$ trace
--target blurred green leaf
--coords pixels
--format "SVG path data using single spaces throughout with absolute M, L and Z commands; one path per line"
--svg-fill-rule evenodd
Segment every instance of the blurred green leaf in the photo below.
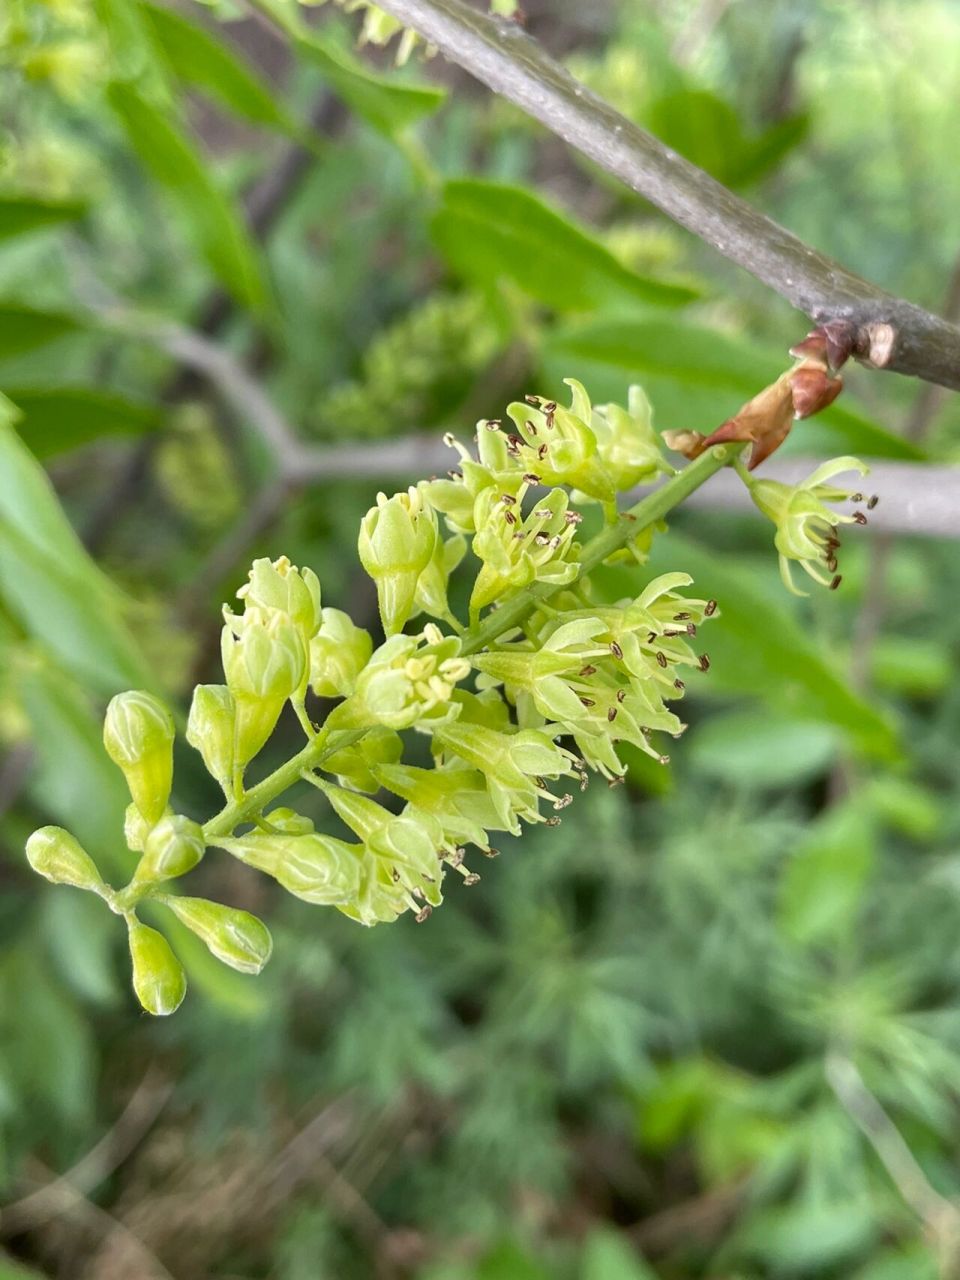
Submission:
M 178 205 L 201 251 L 215 274 L 238 301 L 256 310 L 265 310 L 269 296 L 257 250 L 238 211 L 210 175 L 210 160 L 202 156 L 171 115 L 159 109 L 128 85 L 117 82 L 109 87 L 108 98 L 144 168 Z
M 655 1273 L 638 1253 L 630 1246 L 625 1238 L 611 1229 L 595 1228 L 587 1237 L 584 1244 L 580 1267 L 580 1280 L 656 1280 Z
M 476 1269 L 476 1280 L 549 1280 L 549 1273 L 532 1254 L 515 1242 L 504 1242 L 487 1255 Z
M 853 927 L 859 911 L 864 887 L 873 868 L 876 834 L 867 809 L 860 798 L 854 797 L 827 810 L 810 828 L 786 865 L 781 883 L 780 916 L 782 927 L 787 936 L 805 945 L 818 945 L 841 936 Z
M 583 377 L 595 402 L 611 397 L 622 401 L 630 382 L 642 383 L 652 403 L 660 427 L 712 430 L 787 368 L 791 359 L 785 351 L 782 357 L 745 341 L 679 319 L 606 319 L 562 327 L 547 337 L 544 347 L 544 363 L 551 387 L 567 376 Z M 917 445 L 890 432 L 839 401 L 818 417 L 797 424 L 789 438 L 790 451 L 807 453 L 851 452 L 862 456 L 922 460 L 926 455 Z
M 295 134 L 299 132 L 297 125 L 278 98 L 276 90 L 264 82 L 229 46 L 225 40 L 218 39 L 200 25 L 190 21 L 174 10 L 149 3 L 141 3 L 141 9 L 155 38 L 168 61 L 173 75 L 204 92 L 238 116 L 253 123 Z
M 105 436 L 132 437 L 157 429 L 163 419 L 159 408 L 147 402 L 130 400 L 117 394 L 84 387 L 29 388 L 6 387 L 6 393 L 20 411 L 16 429 L 36 457 L 44 458 L 78 447 Z
M 30 791 L 43 812 L 73 832 L 107 876 L 127 877 L 133 869 L 136 856 L 126 849 L 123 836 L 124 813 L 130 799 L 122 775 L 104 752 L 100 717 L 73 682 L 49 664 L 33 661 L 23 655 L 15 667 L 16 688 L 33 732 L 36 761 L 30 780 Z
M 892 829 L 914 840 L 923 841 L 934 839 L 942 830 L 946 816 L 945 807 L 940 797 L 920 783 L 886 773 L 866 784 L 865 793 L 879 818 Z
M 75 317 L 65 313 L 35 309 L 13 302 L 2 302 L 0 306 L 0 359 L 5 359 L 41 347 L 66 335 L 81 330 L 85 325 Z
M 748 1220 L 739 1236 L 742 1247 L 767 1261 L 778 1276 L 799 1277 L 824 1273 L 827 1267 L 850 1258 L 871 1242 L 876 1233 L 875 1211 L 869 1200 L 865 1197 L 857 1200 L 799 1201 L 779 1207 L 757 1210 Z
M 301 34 L 297 41 L 298 47 L 347 106 L 379 132 L 391 137 L 437 110 L 445 100 L 447 91 L 434 86 L 404 83 L 396 79 L 369 71 L 333 41 L 317 33 Z
M 501 278 L 508 278 L 533 298 L 560 311 L 587 311 L 607 304 L 642 303 L 670 307 L 682 306 L 698 296 L 693 289 L 639 275 L 621 263 L 601 242 L 533 194 L 519 187 L 472 179 L 460 179 L 445 183 L 442 204 L 432 222 L 433 240 L 453 270 L 465 278 L 489 287 Z
M 104 910 L 104 903 L 92 894 L 65 890 L 45 893 L 41 903 L 41 929 L 51 958 L 61 980 L 82 999 L 105 1006 L 117 1004 L 120 996 L 115 960 L 123 932 L 112 913 Z
M 77 200 L 63 200 L 59 201 L 22 196 L 6 195 L 0 197 L 0 242 L 41 229 L 79 218 L 86 211 L 86 204 Z
M 0 1280 L 45 1280 L 40 1272 L 15 1263 L 5 1255 L 0 1255 Z
M 954 665 L 949 646 L 942 640 L 931 637 L 912 637 L 884 634 L 877 637 L 870 652 L 870 668 L 873 681 L 880 689 L 913 698 L 933 698 L 943 693 L 954 679 Z
M 645 124 L 659 139 L 729 187 L 743 186 L 762 177 L 776 167 L 786 154 L 801 142 L 808 130 L 809 120 L 806 115 L 795 115 L 777 123 L 759 135 L 747 136 L 739 115 L 729 103 L 708 90 L 687 88 L 658 96 L 650 105 L 645 115 Z
M 701 630 L 700 642 L 711 658 L 711 672 L 702 679 L 722 688 L 761 697 L 784 712 L 808 721 L 819 720 L 843 729 L 849 742 L 866 755 L 887 759 L 899 758 L 896 731 L 883 710 L 853 691 L 827 661 L 812 634 L 787 609 L 785 592 L 782 605 L 773 592 L 766 590 L 754 567 L 735 556 L 722 556 L 672 529 L 668 538 L 654 540 L 649 568 L 652 574 L 682 569 L 692 574 L 698 596 L 718 599 L 720 614 Z M 614 580 L 626 586 L 624 577 Z
M 0 594 L 23 628 L 68 670 L 89 687 L 108 693 L 131 687 L 151 688 L 155 683 L 121 616 L 119 593 L 89 557 L 64 514 L 48 478 L 14 430 L 15 412 L 11 403 L 0 396 Z
M 843 736 L 834 725 L 764 710 L 745 709 L 710 715 L 686 740 L 686 758 L 693 767 L 711 776 L 752 791 L 803 783 L 826 771 L 842 748 Z

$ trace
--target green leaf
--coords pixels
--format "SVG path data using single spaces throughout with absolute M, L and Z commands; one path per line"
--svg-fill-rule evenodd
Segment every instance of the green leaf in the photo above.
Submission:
M 235 206 L 210 176 L 210 161 L 199 153 L 172 116 L 154 106 L 128 85 L 115 83 L 108 90 L 109 100 L 143 166 L 179 206 L 201 252 L 216 275 L 237 300 L 257 310 L 266 309 L 268 293 L 256 248 Z
M 757 575 L 755 567 L 735 557 L 724 557 L 672 529 L 668 538 L 654 540 L 649 566 L 650 576 L 682 568 L 693 576 L 696 595 L 719 600 L 720 614 L 702 629 L 697 643 L 711 655 L 711 671 L 704 679 L 708 690 L 713 686 L 763 697 L 765 702 L 804 720 L 816 720 L 842 728 L 851 746 L 868 756 L 895 760 L 899 755 L 895 729 L 883 711 L 853 691 L 827 661 L 815 639 Z M 618 586 L 618 596 L 627 593 Z M 693 678 L 688 686 L 698 688 Z
M 0 1256 L 0 1280 L 45 1280 L 42 1274 L 35 1270 L 24 1267 L 18 1263 L 14 1263 L 6 1254 Z
M 125 848 L 123 833 L 124 814 L 130 799 L 121 773 L 108 758 L 103 747 L 100 717 L 73 681 L 50 665 L 21 656 L 14 668 L 15 688 L 31 726 L 37 762 L 30 779 L 30 792 L 42 812 L 70 830 L 98 864 L 104 876 L 128 877 L 137 857 Z
M 843 746 L 843 735 L 831 724 L 776 713 L 767 708 L 762 711 L 751 709 L 733 711 L 712 715 L 687 738 L 686 759 L 697 769 L 723 781 L 755 790 L 801 784 L 827 771 Z
M 2 241 L 78 218 L 84 213 L 86 206 L 82 201 L 54 201 L 22 196 L 0 196 L 0 241 Z
M 297 48 L 304 58 L 315 66 L 334 92 L 353 111 L 375 129 L 389 137 L 394 137 L 413 124 L 436 111 L 445 101 L 446 91 L 435 86 L 402 82 L 393 76 L 381 75 L 368 70 L 344 49 L 327 36 L 301 29 L 295 37 Z
M 78 447 L 105 436 L 129 437 L 142 435 L 159 427 L 162 420 L 161 409 L 148 403 L 132 401 L 115 394 L 84 387 L 26 388 L 6 387 L 7 394 L 21 412 L 15 426 L 36 457 L 44 458 Z
M 640 1255 L 632 1248 L 623 1236 L 607 1228 L 595 1228 L 588 1236 L 584 1245 L 580 1271 L 580 1280 L 656 1280 L 655 1274 Z
M 786 936 L 805 945 L 819 945 L 838 938 L 855 926 L 865 886 L 874 864 L 875 850 L 875 830 L 866 805 L 855 799 L 827 810 L 808 831 L 786 866 L 781 884 L 780 921 Z
M 631 382 L 642 383 L 653 405 L 660 428 L 695 428 L 708 433 L 787 368 L 790 357 L 677 318 L 594 320 L 556 330 L 546 340 L 543 357 L 548 386 L 559 385 L 563 377 L 576 376 L 590 386 L 593 400 L 623 399 Z M 837 402 L 816 418 L 796 424 L 782 452 L 810 454 L 852 453 L 869 457 L 923 460 L 926 454 L 917 445 L 890 432 L 845 403 Z
M 154 37 L 170 65 L 170 70 L 178 79 L 196 87 L 245 120 L 293 134 L 299 133 L 298 126 L 277 98 L 275 92 L 242 60 L 233 53 L 225 42 L 217 39 L 201 26 L 188 20 L 172 9 L 144 3 L 141 8 Z
M 870 659 L 871 677 L 880 689 L 914 698 L 935 698 L 946 690 L 954 679 L 954 665 L 949 647 L 945 641 L 932 638 L 891 635 L 880 635 L 871 648 Z
M 154 688 L 154 681 L 121 616 L 121 596 L 84 550 L 62 509 L 45 473 L 14 430 L 15 409 L 0 396 L 0 595 L 21 626 L 67 671 L 72 673 L 86 686 L 109 694 L 128 687 Z
M 662 306 L 682 306 L 698 296 L 693 289 L 638 275 L 623 264 L 599 241 L 542 200 L 517 186 L 470 179 L 449 181 L 444 188 L 442 205 L 432 221 L 432 234 L 437 247 L 456 273 L 491 287 L 500 278 L 508 278 L 536 300 L 561 311 L 586 311 L 606 305 L 646 303 Z
M 13 302 L 0 303 L 0 360 L 21 354 L 55 341 L 64 336 L 78 331 L 85 327 L 82 321 L 66 313 L 38 310 Z

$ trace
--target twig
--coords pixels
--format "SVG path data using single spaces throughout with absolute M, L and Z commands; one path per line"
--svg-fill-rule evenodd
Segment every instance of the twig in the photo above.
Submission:
M 895 297 L 816 251 L 619 113 L 577 81 L 512 20 L 485 15 L 460 0 L 383 0 L 381 7 L 413 29 L 482 82 L 532 116 L 715 249 L 757 277 L 818 323 L 837 322 L 847 327 L 855 355 L 870 366 L 915 376 L 960 390 L 960 329 L 917 306 Z
M 825 1078 L 838 1101 L 866 1138 L 905 1202 L 925 1225 L 940 1247 L 944 1278 L 955 1277 L 960 1245 L 960 1209 L 932 1186 L 900 1132 L 879 1101 L 866 1085 L 854 1062 L 844 1054 L 832 1050 L 825 1061 Z
M 93 1148 L 69 1170 L 28 1195 L 0 1210 L 0 1236 L 10 1237 L 34 1229 L 67 1210 L 101 1183 L 124 1162 L 156 1120 L 172 1093 L 174 1086 L 158 1069 L 150 1067 L 117 1121 Z

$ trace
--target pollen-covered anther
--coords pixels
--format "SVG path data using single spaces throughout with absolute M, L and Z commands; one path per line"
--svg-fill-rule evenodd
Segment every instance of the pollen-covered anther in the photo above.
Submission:
M 488 858 L 495 858 L 500 856 L 500 851 L 492 846 L 485 849 L 481 849 L 481 853 Z
M 674 681 L 674 686 L 677 690 L 682 692 L 685 688 L 685 684 L 683 680 L 679 678 Z
M 553 806 L 555 810 L 562 810 L 569 806 L 573 801 L 573 796 L 569 793 L 564 793 L 555 799 Z
M 700 656 L 698 664 L 699 670 L 702 672 L 709 671 L 711 663 L 708 654 L 705 653 Z
M 562 820 L 559 816 L 552 816 L 545 819 L 545 825 L 549 827 L 556 827 L 560 825 Z
M 691 616 L 688 612 L 681 612 L 674 615 L 673 622 L 685 622 L 689 620 Z
M 516 525 L 517 521 L 516 515 L 511 510 L 506 510 L 504 513 L 504 518 L 509 525 Z
M 541 477 L 533 473 L 525 473 L 522 478 L 525 483 L 529 485 L 539 485 L 541 482 Z
M 623 650 L 617 641 L 612 641 L 610 644 L 610 652 L 619 660 L 623 658 Z
M 707 602 L 704 611 L 705 617 L 710 617 L 714 615 L 718 606 L 718 602 L 712 599 Z
M 615 706 L 610 706 L 607 711 L 607 720 L 612 723 L 617 718 L 618 708 Z
M 505 493 L 500 496 L 500 502 L 503 504 L 511 507 L 516 505 L 516 498 L 512 495 Z
M 663 754 L 658 759 L 658 763 L 664 766 L 668 765 L 670 762 L 670 756 Z
M 542 402 L 542 398 L 537 395 L 528 395 L 523 396 L 526 403 L 534 407 L 539 407 Z
M 488 430 L 494 432 L 498 431 L 502 425 L 502 420 L 489 419 L 484 421 L 483 425 Z
M 868 523 L 868 518 L 863 512 L 858 511 L 853 514 L 853 519 L 855 523 L 861 526 L 866 526 Z
M 565 521 L 568 525 L 579 525 L 582 521 L 582 516 L 579 512 L 573 511 L 566 512 L 564 517 Z
M 433 911 L 433 909 L 429 904 L 422 907 L 416 914 L 414 918 L 416 924 L 423 924 L 429 919 Z

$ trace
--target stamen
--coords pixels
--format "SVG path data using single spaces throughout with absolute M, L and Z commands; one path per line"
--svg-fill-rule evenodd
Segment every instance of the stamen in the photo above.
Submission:
M 867 516 L 863 513 L 859 511 L 854 513 L 853 518 L 854 522 L 862 526 L 866 526 L 868 522 Z
M 581 677 L 586 677 L 595 674 L 597 669 L 596 667 L 588 664 L 581 669 L 578 674 Z
M 616 718 L 618 710 L 616 706 L 612 706 L 608 708 L 607 715 L 608 722 L 613 722 Z
M 836 590 L 842 582 L 842 575 L 837 574 L 833 579 L 829 585 L 829 590 Z
M 418 911 L 414 918 L 417 925 L 422 924 L 432 916 L 433 908 L 428 904 Z
M 708 654 L 704 653 L 700 657 L 698 664 L 699 670 L 702 672 L 709 671 L 711 663 Z
M 530 485 L 539 485 L 541 481 L 539 476 L 532 473 L 525 473 L 522 478 L 524 482 Z
M 717 600 L 709 600 L 706 605 L 704 610 L 705 616 L 710 617 L 716 612 L 717 606 Z
M 685 684 L 683 680 L 678 678 L 674 682 L 674 686 L 677 690 L 682 691 L 685 689 Z
M 666 669 L 668 662 L 666 655 L 663 653 L 658 651 L 656 655 L 656 659 L 661 668 Z
M 691 616 L 689 612 L 682 612 L 675 615 L 673 619 L 676 622 L 684 622 L 689 620 Z
M 877 505 L 879 501 L 879 495 L 874 494 L 868 499 L 866 505 L 868 510 L 873 510 Z
M 610 644 L 610 652 L 618 659 L 623 659 L 623 652 L 621 647 L 618 642 L 612 641 Z
M 587 708 L 591 708 L 595 706 L 595 701 L 585 697 L 581 696 L 579 700 L 583 706 Z

